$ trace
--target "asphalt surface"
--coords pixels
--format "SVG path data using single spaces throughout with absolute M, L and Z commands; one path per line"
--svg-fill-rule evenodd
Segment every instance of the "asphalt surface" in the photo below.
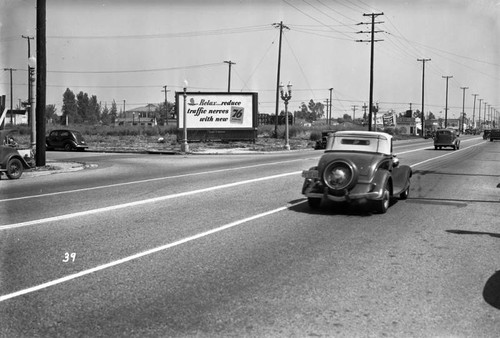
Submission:
M 500 168 L 498 144 L 464 137 L 461 149 L 434 151 L 430 142 L 399 144 L 395 151 L 403 164 L 410 164 L 414 170 L 409 200 L 395 202 L 386 214 L 379 215 L 354 208 L 338 209 L 327 203 L 318 211 L 311 211 L 300 192 L 300 171 L 316 164 L 321 151 L 310 151 L 271 155 L 163 156 L 122 154 L 50 153 L 50 159 L 99 165 L 72 173 L 1 182 L 0 241 L 3 275 L 0 285 L 0 336 L 185 337 L 306 337 L 497 337 L 500 327 L 500 295 L 498 219 Z

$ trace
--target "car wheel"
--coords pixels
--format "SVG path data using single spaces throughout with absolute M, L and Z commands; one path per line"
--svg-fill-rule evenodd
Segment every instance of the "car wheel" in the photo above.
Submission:
M 435 150 L 438 150 L 438 148 L 439 147 L 435 146 Z
M 311 209 L 317 209 L 319 208 L 321 203 L 321 199 L 319 198 L 313 198 L 309 197 L 308 200 L 308 204 Z
M 400 199 L 402 200 L 406 200 L 408 198 L 410 190 L 410 186 L 408 186 L 407 189 L 400 194 Z
M 381 200 L 375 200 L 374 202 L 375 210 L 377 213 L 384 214 L 388 210 L 390 203 L 390 193 L 388 185 L 386 184 L 383 191 L 383 195 Z
M 22 176 L 23 170 L 23 166 L 20 160 L 16 158 L 12 158 L 7 164 L 7 169 L 6 173 L 10 180 L 11 179 L 18 179 Z
M 70 151 L 74 148 L 73 147 L 70 143 L 66 143 L 64 146 L 64 150 L 66 151 Z

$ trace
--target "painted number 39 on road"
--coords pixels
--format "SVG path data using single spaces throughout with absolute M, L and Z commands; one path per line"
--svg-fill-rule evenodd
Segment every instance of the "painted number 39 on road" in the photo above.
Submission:
M 233 123 L 243 123 L 244 109 L 243 107 L 231 107 L 231 111 L 230 122 Z

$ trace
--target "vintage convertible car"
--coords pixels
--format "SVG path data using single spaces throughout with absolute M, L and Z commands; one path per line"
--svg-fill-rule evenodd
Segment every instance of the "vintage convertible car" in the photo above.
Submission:
M 21 177 L 24 169 L 30 169 L 31 167 L 24 157 L 20 153 L 17 148 L 17 144 L 11 136 L 9 135 L 10 131 L 8 130 L 0 130 L 0 179 L 2 174 L 4 171 L 9 179 L 17 179 Z
M 406 199 L 409 194 L 412 171 L 408 165 L 400 165 L 398 159 L 393 153 L 392 136 L 386 133 L 363 131 L 340 131 L 330 135 L 325 152 L 320 159 L 318 165 L 302 172 L 302 176 L 305 180 L 301 191 L 308 199 L 309 207 L 318 208 L 324 199 L 336 202 L 367 202 L 377 213 L 385 213 L 389 207 L 391 198 L 397 196 L 401 199 Z

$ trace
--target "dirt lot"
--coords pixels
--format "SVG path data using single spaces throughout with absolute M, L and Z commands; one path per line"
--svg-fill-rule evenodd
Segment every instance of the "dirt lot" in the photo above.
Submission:
M 167 152 L 179 152 L 181 147 L 177 141 L 161 140 L 157 137 L 135 136 L 123 136 L 117 137 L 114 136 L 110 137 L 85 137 L 89 146 L 89 150 L 100 151 L 108 151 L 127 152 L 131 151 L 144 152 L 152 151 Z M 189 148 L 190 152 L 218 151 L 217 149 L 230 149 L 241 151 L 275 151 L 284 150 L 285 140 L 266 137 L 258 137 L 254 143 L 251 141 L 241 141 L 223 142 L 219 141 L 207 142 L 189 142 Z M 291 150 L 310 149 L 314 147 L 315 142 L 307 139 L 290 139 L 289 143 Z

